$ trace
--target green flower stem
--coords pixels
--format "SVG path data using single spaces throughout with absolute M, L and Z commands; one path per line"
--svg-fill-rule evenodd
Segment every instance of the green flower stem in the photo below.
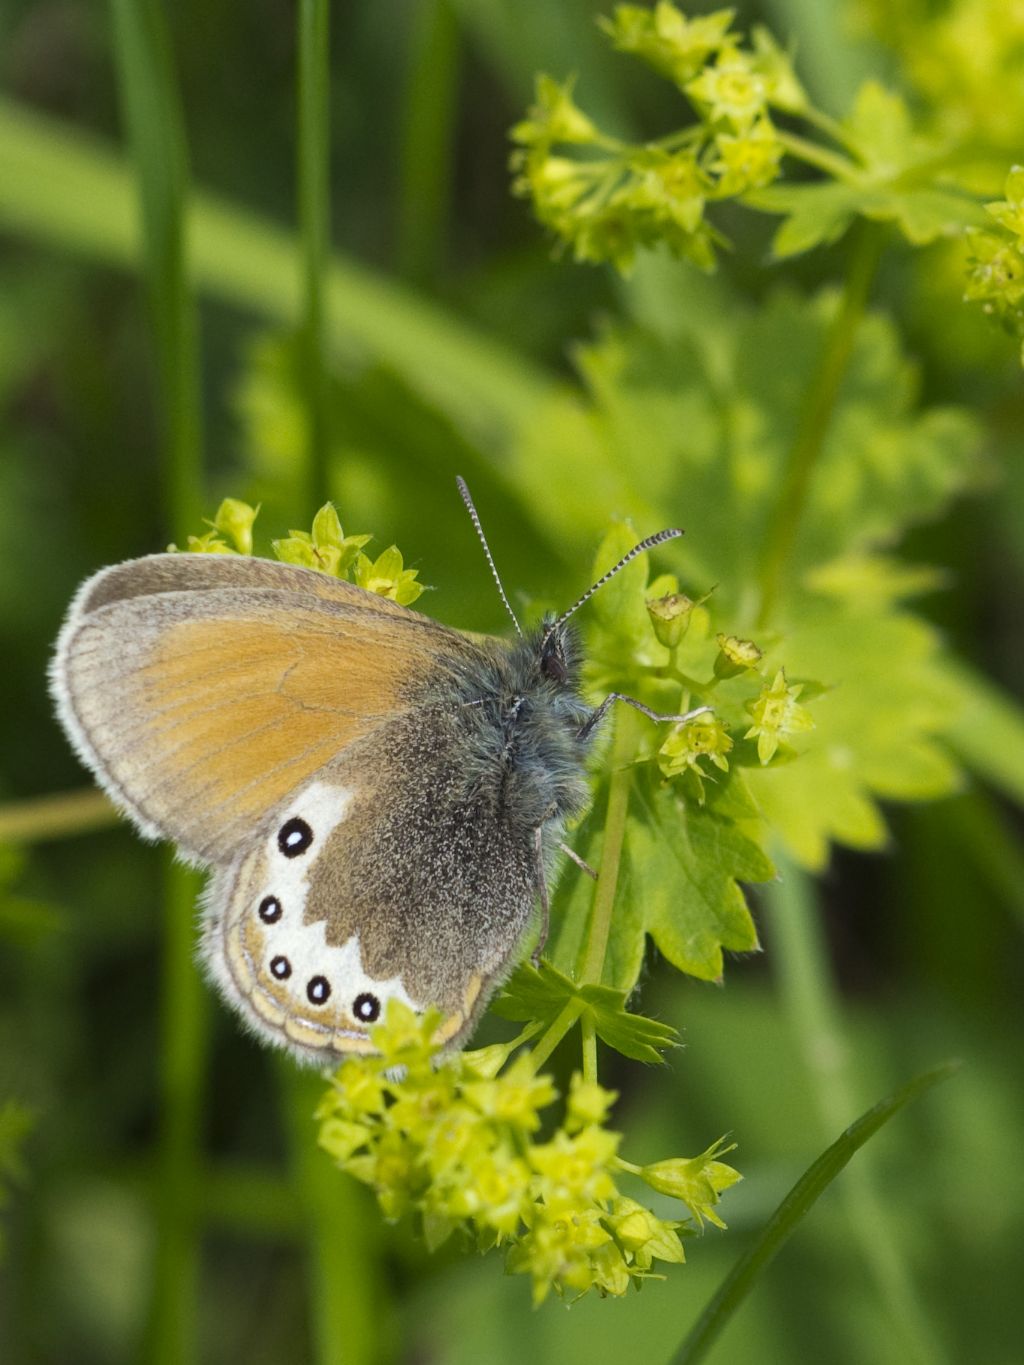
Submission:
M 442 260 L 453 170 L 453 132 L 459 83 L 460 27 L 450 0 L 426 0 L 416 7 L 411 37 L 411 55 L 403 115 L 397 257 L 399 273 L 415 283 L 426 284 L 435 278 Z
M 278 1056 L 275 1061 L 289 1144 L 292 1183 L 306 1238 L 309 1273 L 313 1359 L 317 1365 L 374 1365 L 388 1355 L 380 1326 L 394 1321 L 395 1306 L 380 1302 L 390 1280 L 381 1265 L 380 1220 L 370 1192 L 348 1176 L 340 1175 L 316 1143 L 316 1125 L 311 1121 L 323 1093 L 323 1076 L 298 1069 L 290 1057 Z
M 849 1072 L 849 1051 L 840 1019 L 840 1003 L 835 995 L 811 880 L 782 854 L 775 857 L 781 880 L 766 887 L 781 997 L 801 1049 L 825 1136 L 842 1126 L 855 1107 L 855 1088 Z M 874 1183 L 870 1167 L 860 1164 L 847 1178 L 842 1191 L 846 1212 L 857 1246 L 887 1312 L 894 1338 L 901 1342 L 906 1359 L 925 1365 L 938 1365 L 949 1359 L 919 1302 L 912 1280 L 893 1236 L 894 1219 L 888 1216 Z
M 0 805 L 0 843 L 31 844 L 108 827 L 117 823 L 118 815 L 106 796 L 98 790 L 80 790 L 34 798 Z
M 196 314 L 186 268 L 187 170 L 183 126 L 161 6 L 154 0 L 112 0 L 114 47 L 122 108 L 134 167 L 141 219 L 143 273 L 149 299 L 159 390 L 159 413 L 162 429 L 165 515 L 170 533 L 181 539 L 198 523 L 202 506 L 202 430 Z M 160 1123 L 156 1203 L 157 1239 L 146 1357 L 159 1365 L 179 1365 L 197 1358 L 196 1309 L 199 1260 L 199 1211 L 194 1197 L 201 1178 L 201 1100 L 207 1040 L 206 998 L 193 958 L 193 909 L 199 885 L 197 875 L 173 863 L 168 853 L 164 863 L 163 976 L 161 1000 Z
M 317 507 L 329 493 L 330 397 L 326 351 L 325 297 L 329 257 L 330 217 L 329 56 L 329 0 L 300 0 L 298 11 L 298 212 L 301 245 L 303 316 L 301 332 L 304 363 L 302 368 L 308 419 L 306 498 L 308 507 Z
M 581 1024 L 582 1042 L 582 1073 L 585 1081 L 595 1084 L 598 1080 L 596 1026 L 593 1018 L 588 1016 L 583 1019 Z
M 573 1026 L 584 1010 L 584 1002 L 577 997 L 568 1001 L 560 1013 L 544 1033 L 530 1054 L 530 1068 L 534 1075 L 540 1071 L 557 1046 Z
M 800 116 L 806 122 L 827 136 L 839 146 L 851 152 L 854 150 L 846 130 L 839 121 L 812 105 L 808 105 L 800 111 Z
M 767 534 L 760 569 L 761 606 L 758 625 L 764 629 L 773 613 L 784 575 L 796 543 L 814 469 L 820 455 L 852 352 L 856 333 L 864 309 L 881 250 L 882 232 L 876 225 L 862 224 L 854 237 L 855 244 L 841 301 L 828 333 L 818 368 L 812 381 L 790 455 L 777 508 Z
M 697 1365 L 706 1358 L 723 1330 L 766 1268 L 797 1229 L 804 1217 L 859 1148 L 904 1106 L 949 1077 L 957 1068 L 957 1063 L 949 1063 L 917 1077 L 863 1114 L 812 1164 L 780 1204 L 757 1239 L 740 1258 L 706 1307 L 680 1349 L 671 1359 L 670 1365 Z
M 776 135 L 788 154 L 799 160 L 820 170 L 842 183 L 849 183 L 857 178 L 858 166 L 849 159 L 788 131 L 776 128 Z
M 609 760 L 611 774 L 600 868 L 595 889 L 591 915 L 580 973 L 580 981 L 584 984 L 600 984 L 610 933 L 633 779 L 632 762 L 637 750 L 637 728 L 630 713 L 624 714 L 625 708 L 620 707 L 615 723 L 615 734 Z

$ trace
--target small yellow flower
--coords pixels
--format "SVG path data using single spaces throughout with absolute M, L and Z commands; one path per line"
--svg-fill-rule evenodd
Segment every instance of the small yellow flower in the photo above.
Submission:
M 721 1139 L 700 1155 L 691 1159 L 675 1158 L 647 1165 L 639 1171 L 640 1177 L 652 1188 L 661 1193 L 680 1200 L 687 1205 L 699 1225 L 706 1219 L 720 1227 L 726 1226 L 712 1209 L 719 1201 L 721 1193 L 742 1178 L 734 1168 L 716 1159 L 734 1148 Z
M 373 538 L 368 535 L 345 536 L 336 511 L 332 504 L 328 503 L 319 509 L 313 521 L 311 532 L 291 530 L 288 537 L 272 542 L 273 549 L 278 558 L 284 562 L 319 570 L 337 577 L 345 577 L 362 549 Z
M 576 105 L 572 96 L 573 80 L 561 84 L 544 74 L 537 76 L 535 91 L 535 103 L 528 111 L 527 119 L 515 126 L 512 131 L 513 140 L 522 144 L 548 146 L 562 143 L 585 145 L 594 141 L 598 133 L 593 123 Z
M 590 1125 L 572 1137 L 563 1130 L 557 1131 L 547 1143 L 534 1145 L 529 1154 L 530 1165 L 542 1178 L 542 1188 L 545 1201 L 549 1206 L 581 1199 L 600 1200 L 612 1197 L 615 1192 L 614 1182 L 607 1169 L 608 1164 L 615 1155 L 621 1135 Z
M 711 170 L 719 176 L 717 187 L 721 195 L 737 195 L 769 184 L 776 179 L 784 149 L 775 129 L 768 118 L 760 118 L 752 127 L 738 134 L 719 133 L 714 141 L 719 158 L 712 163 Z
M 238 499 L 228 497 L 222 500 L 212 524 L 215 530 L 227 536 L 233 542 L 236 552 L 243 555 L 251 555 L 253 548 L 252 528 L 260 509 L 259 505 L 254 507 Z
M 466 1083 L 463 1088 L 466 1099 L 482 1114 L 500 1123 L 508 1124 L 525 1132 L 534 1132 L 540 1125 L 538 1110 L 552 1103 L 558 1096 L 549 1075 L 533 1075 L 529 1057 L 524 1056 L 515 1062 L 509 1070 L 495 1079 Z
M 187 550 L 191 553 L 230 554 L 237 553 L 214 529 L 199 537 L 191 535 L 187 537 Z M 174 544 L 168 547 L 168 552 L 174 552 L 177 548 Z
M 707 758 L 722 771 L 728 771 L 729 764 L 726 757 L 733 747 L 733 741 L 721 720 L 713 714 L 706 713 L 674 727 L 658 751 L 658 762 L 663 774 L 669 778 L 678 775 L 689 769 L 699 769 L 700 760 Z
M 782 739 L 789 735 L 808 731 L 814 728 L 814 722 L 808 711 L 797 703 L 803 684 L 787 685 L 784 670 L 780 669 L 772 683 L 764 685 L 758 697 L 745 705 L 754 723 L 746 733 L 745 738 L 757 738 L 759 759 L 763 766 L 774 756 Z
M 611 1107 L 617 1098 L 617 1093 L 606 1089 L 595 1082 L 585 1080 L 582 1074 L 577 1072 L 572 1075 L 567 1102 L 567 1113 L 566 1126 L 569 1131 L 578 1130 L 589 1125 L 601 1125 L 605 1120 Z
M 725 10 L 690 19 L 668 0 L 659 0 L 653 10 L 645 6 L 617 5 L 612 18 L 598 20 L 618 50 L 631 53 L 646 61 L 655 69 L 682 84 L 700 70 L 709 57 L 727 42 L 733 11 Z
M 655 148 L 644 148 L 638 156 L 631 158 L 631 167 L 637 180 L 628 192 L 628 201 L 633 210 L 653 212 L 657 217 L 670 219 L 689 233 L 695 232 L 702 221 L 707 194 L 710 184 L 701 169 L 694 153 L 688 150 L 671 153 Z
M 617 1242 L 640 1267 L 649 1268 L 653 1258 L 683 1264 L 685 1256 L 681 1241 L 676 1231 L 679 1224 L 660 1219 L 651 1211 L 632 1199 L 620 1197 L 614 1201 L 611 1214 L 606 1220 Z
M 750 57 L 736 49 L 728 49 L 720 52 L 715 66 L 706 66 L 697 77 L 686 85 L 685 90 L 690 97 L 705 107 L 711 122 L 723 121 L 738 130 L 746 129 L 765 113 L 767 102 L 767 83 Z
M 355 560 L 354 580 L 358 586 L 404 605 L 413 603 L 424 592 L 424 586 L 416 581 L 418 571 L 404 568 L 403 557 L 397 547 L 392 545 L 374 561 L 360 551 Z

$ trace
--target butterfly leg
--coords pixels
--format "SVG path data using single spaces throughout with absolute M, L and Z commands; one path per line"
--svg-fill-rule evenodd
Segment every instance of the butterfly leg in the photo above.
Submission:
M 534 835 L 535 869 L 542 914 L 541 930 L 538 942 L 531 955 L 534 966 L 538 965 L 549 934 L 550 922 L 550 904 L 543 855 L 543 824 L 536 828 Z
M 638 700 L 627 695 L 618 693 L 611 693 L 601 702 L 578 732 L 577 739 L 586 740 L 600 723 L 607 711 L 614 702 L 621 701 L 641 712 L 656 722 L 667 722 L 682 723 L 690 720 L 699 715 L 711 712 L 713 708 L 704 705 L 682 714 L 663 714 L 656 712 Z
M 560 850 L 576 864 L 582 871 L 596 881 L 598 873 L 570 847 L 564 842 L 560 841 L 558 846 Z

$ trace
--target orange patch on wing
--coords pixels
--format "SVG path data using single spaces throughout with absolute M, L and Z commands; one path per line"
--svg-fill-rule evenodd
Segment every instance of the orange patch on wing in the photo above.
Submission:
M 137 738 L 159 779 L 158 787 L 144 799 L 158 821 L 172 811 L 198 821 L 237 825 L 264 817 L 341 751 L 409 707 L 400 689 L 429 666 L 431 656 L 395 646 L 387 631 L 365 631 L 345 621 L 335 631 L 301 611 L 269 613 L 257 622 L 205 618 L 176 624 L 165 632 L 139 677 L 143 717 Z

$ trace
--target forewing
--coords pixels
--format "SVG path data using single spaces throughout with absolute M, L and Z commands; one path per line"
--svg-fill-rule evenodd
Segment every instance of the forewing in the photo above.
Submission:
M 164 554 L 105 569 L 82 587 L 59 638 L 51 674 L 61 718 L 87 766 L 147 836 L 172 838 L 185 854 L 201 862 L 222 863 L 339 752 L 411 709 L 475 648 L 464 637 L 396 604 L 314 571 L 246 557 Z

